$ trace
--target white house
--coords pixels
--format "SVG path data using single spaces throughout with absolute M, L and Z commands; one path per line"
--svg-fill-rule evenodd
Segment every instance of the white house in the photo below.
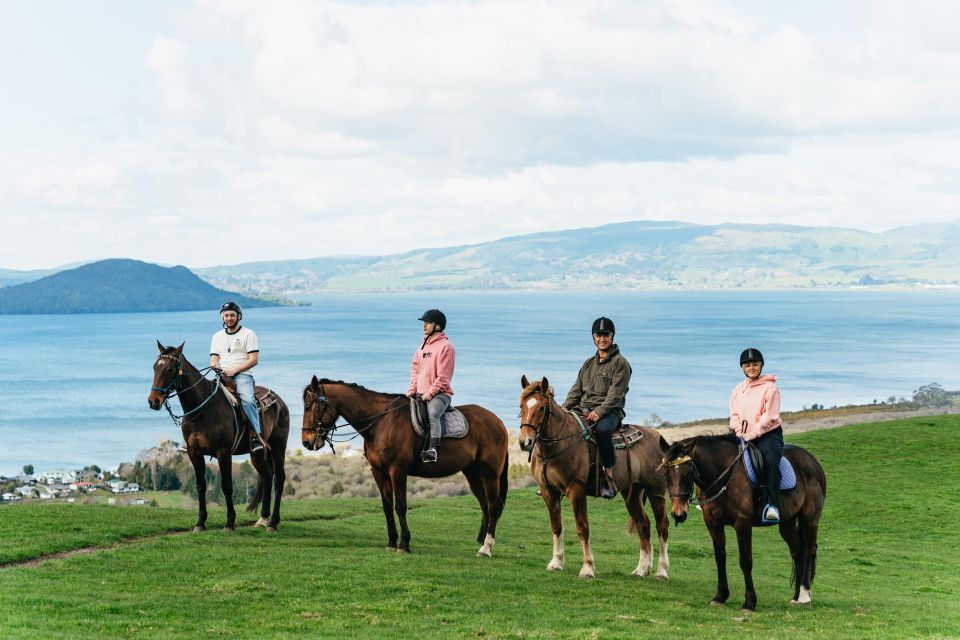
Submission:
M 22 497 L 13 493 L 3 493 L 0 497 L 4 501 L 17 501 L 22 500 Z

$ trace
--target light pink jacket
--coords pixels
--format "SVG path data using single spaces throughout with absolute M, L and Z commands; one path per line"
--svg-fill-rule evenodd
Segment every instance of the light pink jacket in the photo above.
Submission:
M 781 423 L 779 412 L 780 408 L 780 392 L 776 385 L 776 375 L 762 375 L 755 380 L 745 379 L 734 388 L 730 401 L 730 428 L 738 435 L 749 441 L 777 428 Z M 744 419 L 747 423 L 745 430 L 743 426 Z
M 406 395 L 412 396 L 416 393 L 435 395 L 440 392 L 453 396 L 453 391 L 450 385 L 455 365 L 455 350 L 445 334 L 441 332 L 436 334 L 425 344 L 414 352 L 411 365 L 411 381 Z

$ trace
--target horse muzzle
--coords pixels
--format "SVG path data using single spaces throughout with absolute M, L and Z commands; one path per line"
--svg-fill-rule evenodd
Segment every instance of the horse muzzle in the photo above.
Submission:
M 520 438 L 519 443 L 520 449 L 525 452 L 529 452 L 533 450 L 534 444 L 534 440 L 531 438 Z
M 152 392 L 148 397 L 148 405 L 151 409 L 156 411 L 160 409 L 162 405 L 163 399 L 163 395 L 157 392 Z

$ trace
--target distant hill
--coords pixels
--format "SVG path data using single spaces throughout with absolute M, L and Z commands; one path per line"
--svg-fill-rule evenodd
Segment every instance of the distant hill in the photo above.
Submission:
M 296 294 L 330 291 L 372 291 L 446 289 L 576 288 L 653 289 L 818 288 L 845 286 L 901 286 L 960 285 L 960 223 L 911 226 L 878 234 L 854 229 L 776 225 L 698 225 L 675 222 L 637 221 L 596 227 L 516 236 L 486 243 L 437 249 L 426 249 L 379 257 L 327 257 L 305 260 L 254 263 L 198 269 L 198 273 L 213 284 L 253 293 Z
M 183 266 L 167 268 L 135 260 L 111 259 L 88 264 L 77 268 L 58 272 L 32 282 L 0 288 L 0 314 L 46 314 L 217 310 L 225 300 L 234 300 L 245 307 L 273 306 L 277 303 L 256 299 L 214 287 Z

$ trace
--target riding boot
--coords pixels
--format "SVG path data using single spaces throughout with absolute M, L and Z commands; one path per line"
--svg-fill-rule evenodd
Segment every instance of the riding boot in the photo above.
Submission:
M 618 494 L 618 489 L 612 477 L 608 476 L 606 472 L 606 468 L 601 467 L 601 471 L 602 477 L 600 497 L 607 499 L 613 499 Z
M 438 463 L 438 450 L 440 447 L 440 439 L 432 437 L 430 443 L 430 448 L 429 448 L 422 452 L 421 457 L 422 461 L 428 463 Z
M 250 452 L 251 454 L 259 452 L 263 450 L 264 448 L 261 437 L 251 426 L 250 431 Z

